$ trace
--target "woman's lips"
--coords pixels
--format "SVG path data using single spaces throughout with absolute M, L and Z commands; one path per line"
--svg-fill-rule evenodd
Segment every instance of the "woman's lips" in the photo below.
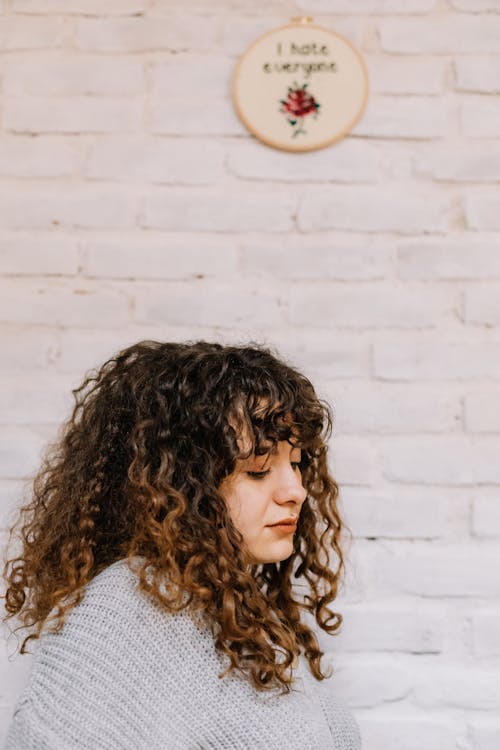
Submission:
M 295 532 L 297 527 L 297 523 L 290 523 L 286 524 L 276 524 L 268 527 L 275 530 L 279 533 L 284 534 L 289 534 Z

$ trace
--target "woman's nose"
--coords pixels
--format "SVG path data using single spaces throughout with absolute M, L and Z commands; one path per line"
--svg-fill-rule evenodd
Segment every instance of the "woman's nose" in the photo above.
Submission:
M 280 480 L 275 492 L 275 496 L 278 501 L 285 502 L 291 500 L 302 503 L 305 499 L 307 495 L 307 490 L 302 484 L 300 474 L 291 467 L 288 470 L 280 474 Z

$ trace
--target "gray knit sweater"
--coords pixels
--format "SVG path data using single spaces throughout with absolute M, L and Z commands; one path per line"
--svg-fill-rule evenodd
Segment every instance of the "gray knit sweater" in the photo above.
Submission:
M 4 750 L 360 750 L 361 740 L 358 726 L 350 711 L 331 696 L 328 680 L 317 682 L 307 669 L 299 667 L 292 692 L 281 697 L 278 690 L 259 692 L 237 671 L 221 679 L 216 676 L 229 665 L 229 660 L 216 652 L 211 631 L 197 622 L 185 610 L 178 614 L 166 613 L 153 598 L 139 590 L 136 574 L 121 560 L 108 567 L 87 585 L 83 600 L 71 611 L 61 633 L 44 633 L 37 643 L 29 681 L 17 704 L 9 730 Z

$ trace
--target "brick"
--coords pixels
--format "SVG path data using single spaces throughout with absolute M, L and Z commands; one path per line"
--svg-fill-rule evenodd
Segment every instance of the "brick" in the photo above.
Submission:
M 480 657 L 496 657 L 500 656 L 500 612 L 498 608 L 490 611 L 482 611 L 474 613 L 471 618 L 472 622 L 473 650 L 474 655 Z
M 126 132 L 139 129 L 142 119 L 142 101 L 133 99 L 110 99 L 91 97 L 78 97 L 50 99 L 50 107 L 46 98 L 38 97 L 6 97 L 4 111 L 4 128 L 13 132 L 32 133 L 45 132 L 49 133 Z
M 12 527 L 18 515 L 18 508 L 24 500 L 24 482 L 17 480 L 0 480 L 0 533 L 4 533 Z
M 493 670 L 469 665 L 465 670 L 463 664 L 455 665 L 434 665 L 416 674 L 415 701 L 424 708 L 436 709 L 442 706 L 451 709 L 481 710 L 498 709 L 500 705 L 500 698 L 498 694 L 498 673 Z
M 415 181 L 417 156 L 421 150 L 431 145 L 431 142 L 425 143 L 421 141 L 416 144 L 412 141 L 402 139 L 398 141 L 386 139 L 378 139 L 377 146 L 380 153 L 382 168 L 381 172 L 384 176 L 384 181 L 388 184 L 392 182 L 400 182 L 407 181 L 409 184 Z
M 500 537 L 500 499 L 497 491 L 491 494 L 486 494 L 482 490 L 482 496 L 476 498 L 473 503 L 472 514 L 472 529 L 474 536 L 484 539 L 487 538 L 496 538 Z
M 377 55 L 365 55 L 370 77 L 370 91 L 379 94 L 404 94 L 406 98 L 409 94 L 420 95 L 437 95 L 442 93 L 446 68 L 446 63 L 441 59 L 426 58 L 417 60 L 413 58 L 405 59 L 400 58 L 396 61 L 391 57 L 381 57 Z M 403 7 L 400 2 L 397 7 Z
M 477 96 L 470 95 L 461 103 L 461 118 L 462 130 L 465 136 L 473 138 L 498 138 L 500 130 L 500 103 L 497 98 L 493 97 Z
M 160 287 L 136 287 L 135 321 L 144 324 L 162 325 L 163 322 L 173 325 L 206 325 L 226 327 L 243 323 L 250 318 L 255 325 L 279 325 L 283 323 L 283 314 L 277 293 L 256 287 L 237 287 L 229 282 L 212 284 L 199 282 L 193 288 L 183 285 L 163 283 Z
M 296 0 L 297 7 L 309 13 L 348 14 L 372 14 L 376 15 L 381 14 L 423 14 L 428 12 L 434 8 L 436 4 L 436 0 L 407 0 L 404 4 L 395 0 L 359 0 L 354 4 L 348 0 Z
M 490 56 L 486 57 L 470 57 L 458 58 L 454 61 L 454 65 L 456 80 L 455 88 L 460 91 L 467 91 L 485 93 L 500 93 L 500 59 Z
M 441 146 L 437 149 L 419 155 L 416 159 L 416 169 L 418 173 L 422 173 L 427 177 L 431 177 L 436 180 L 441 180 L 457 182 L 500 182 L 500 155 L 494 147 L 476 147 L 471 143 L 466 150 L 462 148 L 445 148 Z
M 301 181 L 314 182 L 320 181 L 337 182 L 373 182 L 378 178 L 379 160 L 378 152 L 372 145 L 354 140 L 345 139 L 333 148 L 325 150 L 296 154 L 271 149 L 256 141 L 236 145 L 229 150 L 228 161 L 229 171 L 239 177 L 255 179 L 288 181 L 297 182 Z
M 388 380 L 447 380 L 452 381 L 469 380 L 475 378 L 500 378 L 500 341 L 478 341 L 454 340 L 453 338 L 420 336 L 414 333 L 411 340 L 404 336 L 391 333 L 389 337 L 377 339 L 374 343 L 374 376 Z
M 221 99 L 199 97 L 193 98 L 154 97 L 151 103 L 150 128 L 153 133 L 168 135 L 204 135 L 237 136 L 248 135 L 248 132 L 237 116 L 233 106 L 229 99 Z
M 453 298 L 442 290 L 426 289 L 415 290 L 390 287 L 386 285 L 358 285 L 354 286 L 327 284 L 320 285 L 303 283 L 290 288 L 289 318 L 292 325 L 363 328 L 389 327 L 394 328 L 434 327 L 453 306 Z
M 8 431 L 3 430 L 0 436 L 0 464 L 2 468 L 2 479 L 22 479 L 26 478 L 35 472 L 39 466 L 43 450 L 46 444 L 44 435 L 24 427 L 17 427 L 11 426 Z
M 495 550 L 481 547 L 476 544 L 468 543 L 448 544 L 439 548 L 434 548 L 431 541 L 427 544 L 421 542 L 418 548 L 409 541 L 406 546 L 401 542 L 397 549 L 385 552 L 376 563 L 372 575 L 377 584 L 377 597 L 415 595 L 430 598 L 450 597 L 471 598 L 484 597 L 493 599 L 498 597 L 498 577 L 497 573 L 500 554 Z M 424 703 L 423 695 L 419 695 L 419 702 Z M 435 695 L 435 706 L 440 701 Z M 469 708 L 476 704 L 471 700 Z M 466 675 L 461 667 L 464 680 Z M 429 681 L 429 674 L 424 676 Z M 458 455 L 457 462 L 461 459 Z
M 500 229 L 500 213 L 499 209 L 500 205 L 498 191 L 489 191 L 483 190 L 473 191 L 464 191 L 464 198 L 465 220 L 468 228 L 474 230 L 491 230 L 495 231 Z
M 30 281 L 8 279 L 8 283 L 4 280 L 0 302 L 0 321 L 9 323 L 51 326 L 73 326 L 77 328 L 112 328 L 124 325 L 128 322 L 128 301 L 123 295 L 111 290 L 97 290 L 86 285 L 70 288 L 68 284 L 45 280 L 43 284 Z
M 334 699 L 336 698 L 354 709 L 358 707 L 368 708 L 378 706 L 386 702 L 401 701 L 406 697 L 411 690 L 414 679 L 412 674 L 408 667 L 393 658 L 389 660 L 385 655 L 366 656 L 360 657 L 355 661 L 353 655 L 349 655 L 349 662 L 344 666 L 340 660 L 339 655 L 335 654 L 333 665 L 337 670 L 331 680 L 327 680 L 319 689 L 327 691 Z M 322 660 L 322 664 L 328 664 L 328 659 Z
M 395 489 L 386 489 L 382 492 L 371 489 L 347 487 L 341 490 L 343 514 L 348 525 L 356 537 L 400 539 L 406 538 L 419 539 L 437 539 L 443 536 L 447 521 L 446 517 L 447 505 L 443 490 L 436 491 L 435 489 L 406 487 Z M 342 398 L 338 398 L 334 403 L 334 409 L 337 417 Z M 341 430 L 337 423 L 337 430 Z
M 476 746 L 482 750 L 497 750 L 500 744 L 500 728 L 497 717 L 493 717 L 484 719 L 478 718 L 470 718 L 468 721 L 468 729 L 471 740 Z
M 500 432 L 500 392 L 496 390 L 485 389 L 475 393 L 470 393 L 466 395 L 464 401 L 465 423 L 466 429 L 473 432 Z
M 437 101 L 433 98 L 421 96 L 416 98 L 378 95 L 370 98 L 365 112 L 352 131 L 353 135 L 372 137 L 423 139 L 439 138 L 445 136 L 447 131 L 447 119 L 448 115 L 445 101 Z
M 192 280 L 196 278 L 234 276 L 238 269 L 236 248 L 232 245 L 225 245 L 219 241 L 207 240 L 202 237 L 180 238 L 176 235 L 152 240 L 147 233 L 143 232 L 134 239 L 129 238 L 112 241 L 98 241 L 88 242 L 84 247 L 82 271 L 85 276 L 98 277 L 160 280 L 177 279 Z
M 0 389 L 0 423 L 10 426 L 4 430 L 8 433 L 11 425 L 35 425 L 39 423 L 47 423 L 58 424 L 69 415 L 73 404 L 71 389 L 74 385 L 68 379 L 54 378 L 53 372 L 49 375 L 45 374 L 34 381 L 32 377 L 26 376 L 20 378 L 18 374 L 15 379 L 2 379 Z
M 368 549 L 361 543 L 352 547 L 350 563 L 345 572 L 346 585 L 340 588 L 336 604 L 341 612 L 342 605 L 359 604 L 366 600 L 368 571 L 371 569 L 371 565 L 374 555 L 374 545 L 370 544 Z M 310 615 L 305 614 L 305 619 L 310 622 L 313 628 L 317 631 L 317 625 Z M 305 584 L 296 584 L 303 587 L 304 594 L 306 591 Z M 328 647 L 328 650 L 332 649 L 331 642 Z M 339 649 L 339 654 L 342 658 L 342 653 Z M 327 638 L 326 634 L 322 637 Z
M 456 436 L 437 437 L 433 436 L 406 438 L 399 436 L 398 441 L 388 439 L 384 445 L 382 463 L 384 477 L 390 481 L 404 482 L 405 484 L 442 485 L 500 484 L 500 466 L 495 456 L 498 456 L 498 440 L 491 438 L 475 438 Z
M 78 247 L 76 239 L 68 237 L 52 237 L 48 236 L 28 237 L 21 237 L 14 234 L 5 236 L 0 235 L 0 273 L 5 274 L 28 275 L 75 275 L 78 271 Z
M 220 46 L 226 55 L 237 58 L 259 37 L 271 29 L 283 26 L 285 21 L 281 6 L 276 14 L 272 16 L 260 14 L 259 16 L 251 15 L 242 16 L 241 14 L 224 14 L 221 25 L 221 37 Z M 344 17 L 335 19 L 335 32 L 341 35 L 357 46 L 361 46 L 363 39 L 363 29 L 357 18 Z
M 343 623 L 340 631 L 335 637 L 335 649 L 352 652 L 397 652 L 423 654 L 440 653 L 443 648 L 443 634 L 446 628 L 446 614 L 443 607 L 436 603 L 423 603 L 418 601 L 410 605 L 403 603 L 391 604 L 365 603 L 346 605 L 342 607 Z M 318 628 L 320 644 L 326 653 L 332 646 L 331 637 Z M 377 628 L 372 627 L 373 622 L 377 622 Z
M 350 238 L 344 239 L 333 238 L 325 240 L 322 235 L 301 238 L 291 235 L 286 241 L 286 261 L 282 253 L 283 245 L 281 239 L 279 244 L 267 238 L 252 240 L 244 240 L 240 248 L 241 267 L 245 275 L 286 279 L 299 281 L 306 280 L 382 280 L 392 274 L 392 249 L 384 244 L 372 242 L 370 238 L 366 239 L 363 244 L 354 244 Z
M 370 370 L 370 341 L 361 335 L 353 337 L 351 332 L 335 331 L 334 335 L 331 330 L 323 329 L 316 329 L 312 338 L 307 328 L 292 328 L 288 327 L 282 331 L 273 330 L 273 340 L 282 352 L 294 363 L 305 372 L 310 372 L 310 377 L 339 378 L 347 377 L 349 378 L 366 377 Z
M 500 4 L 498 0 L 451 0 L 451 6 L 455 9 L 462 11 L 474 13 L 480 13 L 486 11 L 493 11 L 500 12 Z
M 190 0 L 189 9 L 193 14 L 208 15 L 215 13 L 216 11 L 226 13 L 232 17 L 236 17 L 236 13 L 230 13 L 230 11 L 255 11 L 255 4 L 254 0 L 212 0 L 209 6 L 205 0 Z M 152 5 L 152 11 L 155 15 L 163 15 L 170 17 L 172 13 L 172 0 L 153 0 Z M 281 11 L 282 7 L 282 0 L 269 0 L 266 4 L 266 9 L 277 8 Z
M 469 539 L 471 535 L 471 506 L 474 495 L 474 490 L 467 486 L 462 487 L 454 485 L 447 488 L 440 487 L 438 491 L 442 498 L 444 518 L 442 529 L 444 538 L 448 541 L 452 542 L 461 539 Z
M 72 373 L 75 377 L 75 382 L 79 384 L 83 381 L 84 375 L 88 370 L 98 367 L 123 348 L 146 338 L 153 338 L 153 336 L 142 335 L 127 327 L 127 329 L 115 329 L 111 330 L 97 329 L 90 331 L 80 330 L 76 328 L 70 331 L 61 330 L 58 334 L 58 345 L 54 363 L 55 369 L 60 373 Z M 164 339 L 164 335 L 168 337 L 168 333 L 163 328 L 158 338 Z
M 368 748 L 383 748 L 387 750 L 421 750 L 424 746 L 426 750 L 455 750 L 457 729 L 453 721 L 439 718 L 427 718 L 421 714 L 404 716 L 400 709 L 397 716 L 392 714 L 386 718 L 369 717 L 359 720 L 364 744 Z
M 41 19 L 10 16 L 0 19 L 0 47 L 3 51 L 54 48 L 63 46 L 66 41 L 67 29 L 63 19 Z
M 0 204 L 0 221 L 5 228 L 51 228 L 55 226 L 97 228 L 127 228 L 134 225 L 138 212 L 138 199 L 134 196 L 116 189 L 98 188 L 94 185 L 72 186 L 70 191 L 61 185 L 37 185 L 22 188 L 10 189 Z
M 187 100 L 198 98 L 208 102 L 212 97 L 224 99 L 228 96 L 233 68 L 233 62 L 225 57 L 215 56 L 205 56 L 181 53 L 169 60 L 152 64 L 150 72 L 152 94 L 159 96 L 168 95 L 168 101 L 180 98 Z
M 458 237 L 444 240 L 438 243 L 434 241 L 427 243 L 419 242 L 401 246 L 397 248 L 398 270 L 399 277 L 405 280 L 464 280 L 500 278 L 500 257 L 497 244 L 487 240 L 478 241 L 464 240 Z
M 124 58 L 105 58 L 96 55 L 74 54 L 58 52 L 50 53 L 44 52 L 43 55 L 25 55 L 4 64 L 4 91 L 7 95 L 52 96 L 72 96 L 92 94 L 108 95 L 142 94 L 145 86 L 143 62 Z
M 0 175 L 7 177 L 35 178 L 40 177 L 66 177 L 75 173 L 79 165 L 80 158 L 76 144 L 69 142 L 65 139 L 42 136 L 38 138 L 20 136 L 12 137 L 6 136 L 0 142 Z
M 4 374 L 21 371 L 25 372 L 28 368 L 32 371 L 46 368 L 54 357 L 57 347 L 56 337 L 54 332 L 41 331 L 36 329 L 32 329 L 22 326 L 0 325 L 0 334 L 2 341 L 2 357 Z
M 138 180 L 155 183 L 210 184 L 222 179 L 224 172 L 225 151 L 221 145 L 204 139 L 187 139 L 181 142 L 177 139 L 135 139 L 127 138 L 123 139 L 113 136 L 91 145 L 84 168 L 84 176 L 96 179 L 128 181 Z
M 306 187 L 303 191 L 298 217 L 300 231 L 311 231 L 333 229 L 341 229 L 372 232 L 395 232 L 403 234 L 410 234 L 430 232 L 444 233 L 446 229 L 447 198 L 442 193 L 429 189 L 423 193 L 413 190 L 398 190 L 388 187 L 382 191 L 374 187 L 342 186 L 344 187 Z
M 156 50 L 163 50 L 184 52 L 187 48 L 199 51 L 217 51 L 219 38 L 218 32 L 219 22 L 217 18 L 205 17 L 199 21 L 183 14 L 172 14 L 168 19 L 145 17 L 98 19 L 85 18 L 76 20 L 75 37 L 76 48 L 104 52 L 150 52 Z
M 275 232 L 292 230 L 296 202 L 294 195 L 284 192 L 272 192 L 268 190 L 256 192 L 245 191 L 215 192 L 186 188 L 147 194 L 145 199 L 142 226 L 179 231 L 203 230 L 208 231 L 231 232 L 260 231 Z
M 486 286 L 482 284 L 479 286 L 471 287 L 465 290 L 464 301 L 464 322 L 469 323 L 483 325 L 492 327 L 500 324 L 500 288 L 490 285 Z
M 375 454 L 373 441 L 363 438 L 338 435 L 335 445 L 335 450 L 331 458 L 331 466 L 333 473 L 340 485 L 373 486 L 378 469 L 377 465 L 379 460 Z
M 413 54 L 441 54 L 494 53 L 500 51 L 500 19 L 489 16 L 444 16 L 425 19 L 386 19 L 379 22 L 379 31 L 382 50 L 386 52 Z
M 149 3 L 145 0 L 107 0 L 105 5 L 99 0 L 71 0 L 71 4 L 64 0 L 10 0 L 10 8 L 15 13 L 38 14 L 59 13 L 70 14 L 95 15 L 99 16 L 103 15 L 108 16 L 137 15 L 147 10 Z

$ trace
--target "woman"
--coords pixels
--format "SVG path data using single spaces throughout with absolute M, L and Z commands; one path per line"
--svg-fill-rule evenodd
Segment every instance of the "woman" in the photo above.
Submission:
M 22 643 L 21 654 L 31 638 L 37 646 L 29 681 L 16 707 L 5 750 L 183 750 L 217 748 L 260 750 L 358 750 L 361 744 L 358 726 L 350 712 L 332 697 L 320 668 L 322 653 L 315 634 L 301 619 L 301 611 L 309 611 L 323 630 L 334 634 L 343 619 L 326 606 L 335 598 L 344 562 L 340 545 L 341 522 L 336 503 L 338 488 L 328 471 L 326 440 L 331 431 L 330 408 L 318 399 L 309 380 L 261 346 L 224 346 L 214 343 L 164 343 L 144 341 L 119 352 L 75 390 L 75 408 L 34 481 L 32 501 L 20 511 L 22 553 L 5 563 L 7 620 L 15 615 L 31 632 Z M 309 595 L 298 599 L 292 590 L 292 578 L 305 580 Z M 301 654 L 309 662 L 300 679 L 295 673 Z M 329 569 L 330 551 L 335 552 L 336 571 Z

